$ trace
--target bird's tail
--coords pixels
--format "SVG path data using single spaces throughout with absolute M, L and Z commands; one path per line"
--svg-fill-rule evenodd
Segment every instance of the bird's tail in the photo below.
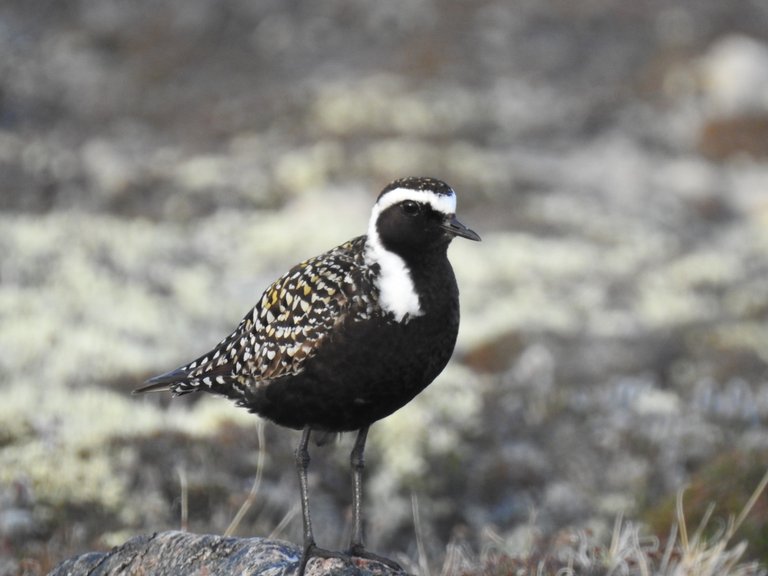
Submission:
M 175 393 L 183 393 L 178 387 L 189 375 L 187 370 L 182 367 L 151 378 L 144 382 L 144 385 L 133 390 L 131 394 L 136 395 L 148 392 L 156 392 L 171 391 Z

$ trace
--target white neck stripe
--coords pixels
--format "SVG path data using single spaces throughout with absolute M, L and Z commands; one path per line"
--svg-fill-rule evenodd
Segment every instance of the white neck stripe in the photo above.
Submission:
M 407 188 L 395 188 L 382 196 L 377 203 L 376 206 L 380 212 L 393 205 L 406 200 L 410 200 L 430 205 L 436 211 L 449 215 L 455 213 L 457 201 L 455 193 L 447 194 L 440 194 L 427 190 L 415 190 Z
M 423 315 L 421 304 L 409 268 L 402 258 L 384 247 L 378 234 L 377 225 L 379 215 L 388 208 L 400 202 L 408 200 L 430 205 L 433 210 L 446 215 L 454 215 L 456 208 L 456 194 L 440 194 L 427 190 L 416 190 L 400 187 L 386 192 L 374 206 L 369 223 L 365 258 L 368 264 L 377 264 L 380 270 L 376 281 L 379 289 L 379 303 L 383 310 L 392 314 L 398 322 L 406 321 L 411 318 Z

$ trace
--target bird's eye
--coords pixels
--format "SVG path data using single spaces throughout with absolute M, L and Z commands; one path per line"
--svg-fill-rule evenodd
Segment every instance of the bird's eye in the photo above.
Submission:
M 401 207 L 402 211 L 409 216 L 413 216 L 419 214 L 421 207 L 417 202 L 409 200 L 405 200 L 407 201 L 402 202 Z

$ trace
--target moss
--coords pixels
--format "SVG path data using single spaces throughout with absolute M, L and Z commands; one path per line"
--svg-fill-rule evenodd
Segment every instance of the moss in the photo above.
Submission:
M 309 117 L 314 129 L 322 133 L 344 136 L 367 134 L 388 134 L 395 133 L 407 135 L 433 136 L 454 133 L 474 120 L 476 113 L 482 109 L 477 97 L 472 92 L 460 90 L 455 86 L 423 91 L 409 90 L 398 77 L 387 75 L 371 75 L 352 82 L 335 83 L 321 86 L 314 98 Z
M 0 451 L 0 483 L 9 484 L 21 478 L 32 485 L 37 498 L 54 506 L 92 504 L 107 512 L 122 513 L 130 488 L 126 483 L 126 477 L 116 472 L 125 462 L 136 460 L 129 447 L 114 450 L 112 440 L 116 438 L 145 435 L 153 430 L 178 430 L 193 436 L 209 435 L 225 422 L 241 420 L 252 424 L 254 418 L 242 410 L 236 410 L 228 403 L 211 400 L 197 403 L 192 410 L 172 410 L 167 412 L 139 399 L 98 388 L 82 388 L 70 390 L 55 386 L 44 388 L 35 383 L 26 382 L 14 385 L 5 390 L 4 401 L 0 407 L 0 419 L 4 424 L 9 441 Z
M 118 432 L 135 430 L 147 424 L 153 415 L 143 411 L 135 411 L 115 394 L 92 389 L 70 393 L 55 387 L 44 389 L 30 382 L 10 387 L 6 392 L 5 401 L 0 409 L 0 418 L 12 430 L 33 430 L 35 434 L 25 434 L 17 437 L 13 445 L 6 446 L 0 453 L 0 482 L 7 484 L 21 477 L 30 482 L 39 498 L 52 504 L 97 502 L 106 509 L 114 509 L 127 494 L 120 478 L 114 475 L 111 464 L 113 457 L 105 443 L 105 439 Z
M 318 190 L 327 187 L 333 176 L 343 172 L 346 160 L 343 148 L 333 141 L 324 140 L 307 147 L 293 150 L 281 157 L 276 163 L 274 169 L 275 184 L 282 190 L 294 195 L 310 190 Z

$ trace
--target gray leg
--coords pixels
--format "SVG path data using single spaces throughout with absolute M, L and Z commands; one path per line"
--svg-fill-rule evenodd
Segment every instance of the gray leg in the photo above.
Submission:
M 311 522 L 309 502 L 307 471 L 310 460 L 308 449 L 310 435 L 313 430 L 309 427 L 305 427 L 295 453 L 295 459 L 299 482 L 303 524 L 303 548 L 298 570 L 296 576 L 303 576 L 310 557 L 314 556 L 328 558 L 337 558 L 346 561 L 348 557 L 341 553 L 322 549 L 317 547 L 314 539 Z
M 307 471 L 310 460 L 308 449 L 308 444 L 312 428 L 306 427 L 303 431 L 301 439 L 295 453 L 295 458 L 297 469 L 299 482 L 302 511 L 303 525 L 303 544 L 305 548 L 314 545 L 314 540 L 311 523 L 309 503 Z
M 308 488 L 307 471 L 310 460 L 308 449 L 308 444 L 311 431 L 311 428 L 305 427 L 295 453 L 295 460 L 298 474 L 303 522 L 303 551 L 298 573 L 298 576 L 303 576 L 305 568 L 315 544 L 311 523 Z
M 356 440 L 350 455 L 350 461 L 352 470 L 353 488 L 353 526 L 350 550 L 352 554 L 364 550 L 362 522 L 362 476 L 364 468 L 364 450 L 368 432 L 368 426 L 359 430 Z
M 389 559 L 372 553 L 365 550 L 363 539 L 362 514 L 362 476 L 364 468 L 364 450 L 369 428 L 365 427 L 360 429 L 350 455 L 350 461 L 352 470 L 353 488 L 353 524 L 352 535 L 349 552 L 351 556 L 373 560 L 384 564 L 398 571 L 402 571 L 401 567 L 395 562 Z

